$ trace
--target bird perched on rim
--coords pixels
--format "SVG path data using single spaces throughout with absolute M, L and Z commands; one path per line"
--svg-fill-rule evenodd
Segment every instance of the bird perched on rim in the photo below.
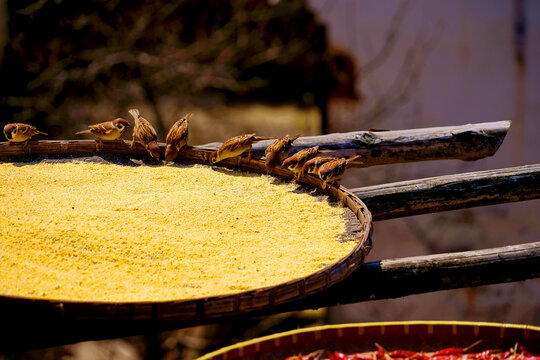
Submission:
M 157 143 L 157 134 L 155 130 L 149 122 L 149 121 L 141 116 L 138 109 L 130 109 L 129 112 L 135 119 L 135 125 L 133 131 L 133 139 L 131 145 L 132 150 L 136 149 L 135 148 L 135 143 L 139 143 L 144 146 L 151 156 L 158 160 L 160 159 L 161 153 L 160 149 Z
M 171 162 L 175 159 L 177 154 L 179 150 L 187 144 L 188 131 L 189 121 L 193 114 L 192 113 L 188 113 L 174 124 L 169 131 L 167 135 L 166 140 L 167 145 L 165 153 L 165 163 Z
M 255 134 L 245 134 L 247 135 L 242 135 L 231 138 L 224 142 L 222 146 L 217 150 L 211 153 L 209 157 L 210 164 L 214 164 L 225 159 L 241 155 L 241 154 L 247 150 L 249 150 L 248 160 L 252 159 L 251 158 L 251 152 L 252 144 L 264 140 L 274 139 L 277 137 L 266 137 L 258 136 Z
M 320 167 L 321 166 L 325 163 L 332 160 L 336 159 L 336 157 L 326 156 L 319 156 L 312 158 L 304 163 L 301 170 L 300 178 L 304 176 L 306 173 L 310 174 L 314 175 L 313 174 L 317 175 Z
M 6 138 L 10 144 L 24 142 L 24 147 L 26 148 L 30 139 L 34 136 L 38 134 L 45 135 L 49 135 L 45 133 L 38 130 L 33 126 L 28 124 L 20 123 L 9 123 L 4 126 L 3 131 Z
M 281 165 L 282 168 L 287 168 L 295 174 L 295 180 L 299 181 L 303 175 L 302 169 L 305 163 L 310 159 L 319 154 L 319 146 L 313 146 L 315 147 L 306 148 L 301 150 L 289 157 L 284 160 Z
M 265 163 L 267 172 L 271 172 L 276 166 L 280 166 L 287 157 L 290 150 L 294 141 L 302 135 L 298 135 L 291 137 L 287 135 L 286 136 L 278 139 L 268 146 L 265 151 L 266 160 Z
M 124 142 L 120 137 L 125 130 L 129 127 L 131 127 L 130 123 L 125 119 L 121 118 L 117 118 L 111 121 L 104 122 L 88 126 L 89 130 L 80 131 L 75 134 L 85 134 L 87 133 L 92 134 L 97 137 L 97 143 L 98 141 L 97 150 L 100 151 L 103 147 L 103 140 L 107 141 L 118 140 Z
M 335 158 L 331 160 L 326 162 L 320 166 L 317 172 L 320 178 L 320 179 L 324 181 L 323 190 L 326 189 L 328 184 L 334 185 L 338 181 L 345 171 L 348 164 L 360 157 L 358 154 L 354 156 L 349 158 Z

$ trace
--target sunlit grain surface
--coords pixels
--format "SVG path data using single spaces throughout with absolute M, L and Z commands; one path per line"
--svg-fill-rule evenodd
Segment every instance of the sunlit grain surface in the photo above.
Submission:
M 348 254 L 356 243 L 352 241 L 340 241 L 340 236 L 345 232 L 344 209 L 297 190 L 295 185 L 280 183 L 268 176 L 252 175 L 224 170 L 217 171 L 203 165 L 139 167 L 81 162 L 24 165 L 0 163 L 0 294 L 41 298 L 88 301 L 155 301 L 203 297 L 237 292 L 277 284 L 310 274 Z

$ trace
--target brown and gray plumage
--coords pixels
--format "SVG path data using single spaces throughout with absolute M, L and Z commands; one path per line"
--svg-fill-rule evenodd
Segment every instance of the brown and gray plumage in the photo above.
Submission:
M 110 141 L 114 140 L 118 140 L 124 143 L 123 139 L 120 138 L 123 132 L 129 127 L 131 127 L 130 123 L 126 120 L 122 118 L 117 118 L 111 121 L 99 123 L 94 125 L 90 125 L 88 130 L 80 131 L 75 134 L 83 134 L 87 133 L 92 134 L 97 137 L 98 144 L 97 149 L 100 150 L 103 148 L 103 140 Z
M 278 139 L 268 146 L 265 151 L 266 160 L 265 163 L 267 172 L 271 172 L 276 166 L 280 166 L 287 157 L 290 150 L 294 141 L 302 135 L 298 135 L 291 137 L 287 135 L 287 136 Z
M 357 155 L 350 158 L 335 158 L 331 160 L 326 162 L 320 166 L 317 172 L 320 178 L 323 182 L 324 180 L 323 189 L 326 189 L 328 183 L 332 185 L 336 184 L 344 173 L 349 163 L 350 163 L 360 157 Z
M 139 115 L 139 109 L 130 109 L 129 112 L 135 119 L 135 125 L 133 131 L 133 140 L 131 144 L 132 151 L 135 149 L 135 143 L 140 143 L 149 153 L 153 157 L 158 160 L 161 156 L 161 152 L 157 143 L 157 133 L 148 120 Z
M 45 135 L 49 135 L 45 133 L 38 130 L 33 126 L 28 124 L 20 123 L 9 123 L 4 126 L 3 131 L 5 136 L 9 143 L 17 143 L 24 142 L 24 146 L 27 147 L 30 139 L 34 136 L 38 134 Z
M 173 161 L 176 157 L 178 153 L 181 148 L 187 145 L 189 121 L 193 115 L 192 113 L 188 113 L 174 124 L 169 131 L 166 138 L 167 147 L 165 153 L 165 162 L 168 163 Z
M 302 169 L 305 163 L 312 158 L 318 154 L 319 154 L 319 146 L 315 146 L 309 148 L 303 149 L 294 154 L 283 161 L 281 165 L 282 168 L 287 168 L 295 174 L 295 180 L 299 181 L 303 175 Z
M 301 173 L 301 177 L 305 175 L 307 172 L 307 174 L 318 175 L 318 171 L 320 167 L 321 166 L 325 163 L 332 160 L 336 159 L 336 157 L 322 156 L 318 156 L 316 157 L 309 159 L 311 160 L 306 161 L 302 167 Z
M 255 134 L 245 134 L 247 135 L 242 135 L 231 138 L 224 142 L 222 146 L 217 150 L 211 153 L 209 157 L 210 163 L 214 164 L 222 160 L 240 155 L 249 149 L 248 159 L 251 159 L 251 148 L 253 144 L 259 141 L 271 139 L 275 139 L 275 137 L 262 137 Z

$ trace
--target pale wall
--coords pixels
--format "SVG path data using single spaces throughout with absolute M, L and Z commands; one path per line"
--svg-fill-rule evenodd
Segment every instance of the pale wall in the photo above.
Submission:
M 449 161 L 381 167 L 351 171 L 343 183 L 350 187 L 455 173 L 500 168 L 540 162 L 540 15 L 540 1 L 525 2 L 527 33 L 525 69 L 522 73 L 515 60 L 513 1 L 461 1 L 423 0 L 409 2 L 396 45 L 382 66 L 370 74 L 364 74 L 358 85 L 366 99 L 362 105 L 348 106 L 334 104 L 331 114 L 335 131 L 373 128 L 394 129 L 454 125 L 510 119 L 514 122 L 507 137 L 495 157 L 473 162 Z M 493 206 L 379 222 L 375 224 L 374 248 L 368 260 L 493 247 L 540 240 L 540 200 Z M 523 282 L 433 293 L 385 301 L 379 301 L 332 308 L 332 322 L 428 319 L 518 322 L 540 325 L 540 281 L 536 279 Z M 368 62 L 382 46 L 390 21 L 400 2 L 396 1 L 308 0 L 309 5 L 318 10 L 319 18 L 327 24 L 332 44 L 349 50 L 360 64 Z M 405 54 L 418 35 L 425 39 L 435 34 L 436 38 L 433 48 L 427 55 L 418 84 L 411 93 L 411 98 L 391 113 L 367 122 L 360 121 L 361 116 L 393 83 L 398 76 Z

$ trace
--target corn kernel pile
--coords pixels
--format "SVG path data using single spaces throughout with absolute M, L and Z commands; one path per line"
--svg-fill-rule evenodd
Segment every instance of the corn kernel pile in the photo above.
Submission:
M 347 255 L 357 244 L 353 241 L 339 241 L 345 230 L 344 209 L 297 190 L 296 185 L 280 182 L 269 176 L 213 169 L 203 165 L 161 166 L 129 166 L 83 162 L 31 164 L 0 163 L 0 295 L 83 301 L 158 301 L 195 298 L 233 293 L 278 284 L 313 273 Z

